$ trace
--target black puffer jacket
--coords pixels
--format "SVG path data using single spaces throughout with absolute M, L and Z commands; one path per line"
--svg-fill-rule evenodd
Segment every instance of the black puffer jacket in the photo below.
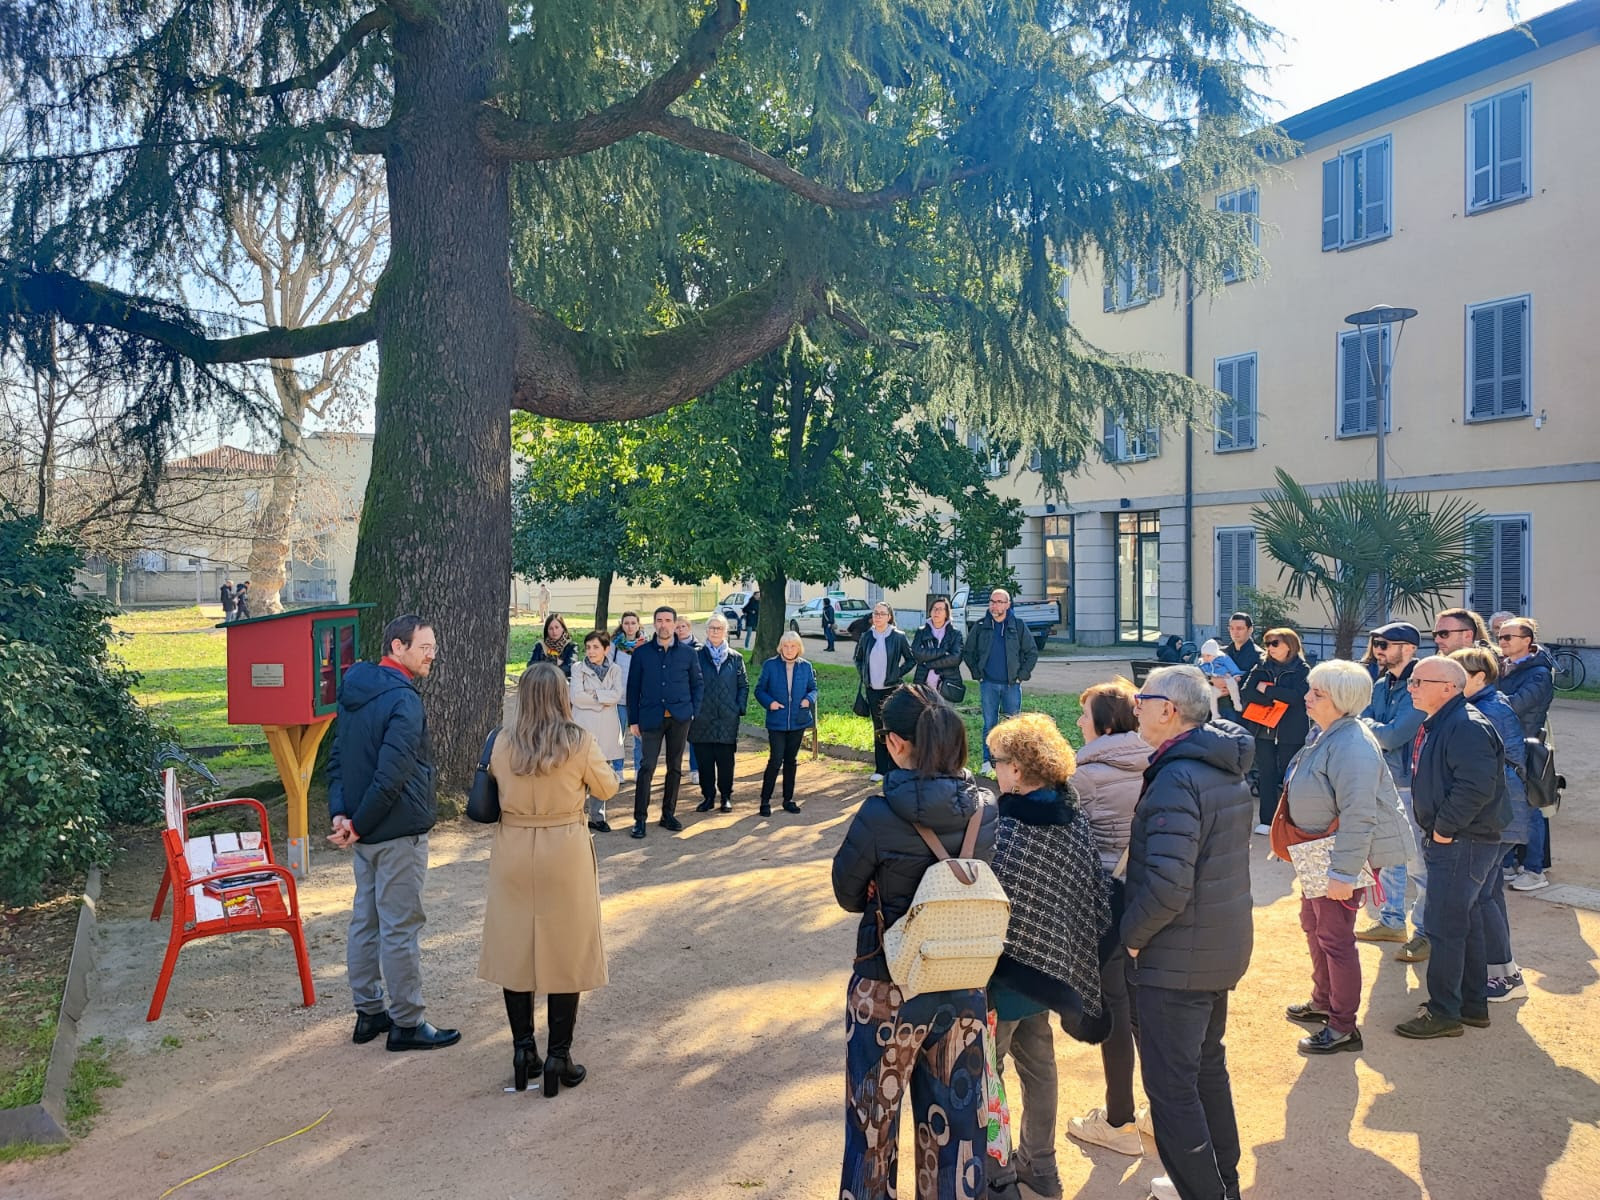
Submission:
M 730 647 L 720 669 L 716 666 L 709 646 L 701 646 L 697 651 L 703 682 L 702 700 L 689 730 L 688 740 L 693 743 L 733 744 L 738 741 L 739 726 L 748 704 L 750 688 L 745 660 L 738 651 Z
M 1507 667 L 1498 684 L 1499 689 L 1518 717 L 1526 737 L 1542 738 L 1554 692 L 1553 680 L 1554 660 L 1544 647 L 1535 646 L 1532 656 L 1513 666 Z
M 1274 729 L 1251 726 L 1256 736 L 1277 741 L 1282 747 L 1295 748 L 1304 745 L 1309 733 L 1309 718 L 1305 704 L 1308 687 L 1309 666 L 1302 657 L 1294 656 L 1281 664 L 1265 654 L 1240 685 L 1241 704 L 1245 706 L 1259 702 L 1269 705 L 1278 701 L 1286 703 L 1288 708 Z M 1261 686 L 1264 682 L 1267 686 L 1264 691 Z
M 878 922 L 880 906 L 885 929 L 905 914 L 927 868 L 937 860 L 912 825 L 921 824 L 932 830 L 949 853 L 958 854 L 967 824 L 974 811 L 983 810 L 974 857 L 992 860 L 998 808 L 968 775 L 925 779 L 907 770 L 895 769 L 885 778 L 884 794 L 867 797 L 856 814 L 833 861 L 832 876 L 836 900 L 846 911 L 863 913 L 858 929 L 855 970 L 866 979 L 887 980 L 891 977 L 881 947 Z M 877 901 L 868 901 L 868 884 L 877 883 Z
M 1140 985 L 1186 990 L 1233 989 L 1245 972 L 1252 952 L 1253 917 L 1249 867 L 1251 834 L 1256 817 L 1255 802 L 1243 777 L 1254 760 L 1254 737 L 1232 723 L 1215 721 L 1196 729 L 1161 752 L 1145 771 L 1145 787 L 1133 816 L 1121 933 L 1124 946 L 1140 952 L 1135 962 L 1135 981 Z
M 942 640 L 936 636 L 930 623 L 925 623 L 917 632 L 911 642 L 911 653 L 917 664 L 913 674 L 913 681 L 918 684 L 925 684 L 930 670 L 942 676 L 959 680 L 964 636 L 951 622 L 946 624 Z
M 338 711 L 327 767 L 329 816 L 348 816 L 364 845 L 427 833 L 436 822 L 435 772 L 422 700 L 410 678 L 398 668 L 359 661 L 346 672 L 338 698 Z

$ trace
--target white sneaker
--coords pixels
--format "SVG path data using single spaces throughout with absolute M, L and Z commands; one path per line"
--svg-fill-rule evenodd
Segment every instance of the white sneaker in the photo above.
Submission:
M 1265 824 L 1257 824 L 1254 829 L 1254 834 L 1259 835 L 1270 835 L 1271 830 L 1269 825 Z
M 1135 1126 L 1138 1131 L 1154 1139 L 1154 1129 L 1149 1106 L 1145 1105 L 1136 1110 L 1135 1119 Z
M 1502 868 L 1502 874 L 1503 882 L 1508 884 L 1518 878 L 1522 872 L 1520 865 Z
M 1135 1121 L 1119 1126 L 1109 1124 L 1106 1108 L 1097 1107 L 1084 1116 L 1071 1118 L 1068 1123 L 1068 1135 L 1084 1142 L 1100 1146 L 1128 1156 L 1138 1157 L 1143 1154 L 1143 1146 L 1139 1131 Z
M 1530 892 L 1539 890 L 1549 886 L 1549 881 L 1543 872 L 1525 870 L 1513 881 L 1508 885 L 1512 890 L 1520 892 Z
M 878 783 L 883 781 L 884 777 L 881 773 L 874 772 L 869 778 L 869 782 L 874 783 Z
M 1150 1185 L 1149 1200 L 1181 1200 L 1179 1192 L 1168 1176 L 1159 1176 L 1152 1179 Z
M 687 775 L 688 782 L 692 784 L 698 784 L 699 780 L 699 771 L 689 771 Z

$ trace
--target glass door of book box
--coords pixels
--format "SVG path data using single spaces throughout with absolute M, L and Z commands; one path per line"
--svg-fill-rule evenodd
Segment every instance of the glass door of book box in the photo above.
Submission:
M 357 630 L 358 623 L 356 617 L 314 621 L 312 630 L 315 659 L 314 685 L 316 689 L 315 711 L 319 716 L 336 712 L 338 696 L 344 673 L 356 662 Z

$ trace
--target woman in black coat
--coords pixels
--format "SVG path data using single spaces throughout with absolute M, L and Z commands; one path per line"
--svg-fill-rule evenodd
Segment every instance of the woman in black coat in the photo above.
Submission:
M 916 665 L 909 641 L 893 624 L 893 611 L 888 604 L 880 602 L 873 607 L 870 627 L 858 637 L 854 652 L 854 664 L 858 672 L 860 687 L 870 708 L 874 731 L 874 772 L 869 780 L 874 783 L 880 782 L 894 765 L 886 746 L 881 710 L 886 699 Z
M 566 678 L 570 680 L 577 650 L 560 615 L 550 614 L 544 622 L 542 639 L 534 645 L 528 663 L 529 667 L 540 661 L 549 662 L 558 667 Z
M 911 653 L 916 662 L 912 681 L 939 690 L 940 680 L 949 679 L 961 684 L 960 671 L 964 635 L 953 623 L 951 606 L 947 598 L 934 599 L 928 610 L 928 620 L 917 632 L 911 642 Z
M 1264 655 L 1246 678 L 1240 689 L 1240 702 L 1247 710 L 1252 703 L 1270 707 L 1277 701 L 1289 706 L 1273 727 L 1246 721 L 1256 739 L 1255 767 L 1258 780 L 1258 834 L 1268 833 L 1282 790 L 1284 775 L 1291 759 L 1305 744 L 1309 731 L 1309 719 L 1305 706 L 1310 668 L 1303 657 L 1301 639 L 1291 628 L 1270 629 L 1263 637 Z
M 728 642 L 726 618 L 715 612 L 707 621 L 705 642 L 697 651 L 703 682 L 702 701 L 689 730 L 689 742 L 696 748 L 702 801 L 697 808 L 698 812 L 711 812 L 720 794 L 722 812 L 731 812 L 734 761 L 740 723 L 748 705 L 750 686 L 744 657 Z

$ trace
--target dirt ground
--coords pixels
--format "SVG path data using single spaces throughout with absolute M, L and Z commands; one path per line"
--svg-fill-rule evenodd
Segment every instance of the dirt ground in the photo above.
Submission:
M 105 1035 L 125 1085 L 109 1092 L 93 1132 L 65 1156 L 0 1168 L 0 1196 L 42 1200 L 159 1197 L 189 1177 L 329 1116 L 317 1126 L 181 1188 L 179 1200 L 316 1195 L 342 1198 L 835 1196 L 842 1135 L 843 1000 L 856 921 L 833 904 L 828 863 L 867 784 L 863 767 L 802 764 L 803 815 L 762 820 L 754 814 L 762 749 L 741 747 L 734 814 L 688 815 L 684 835 L 598 836 L 611 986 L 584 998 L 576 1049 L 590 1079 L 553 1100 L 508 1094 L 510 1047 L 499 992 L 475 977 L 490 835 L 458 822 L 433 835 L 424 959 L 430 1020 L 464 1030 L 462 1045 L 435 1053 L 387 1054 L 380 1042 L 355 1047 L 342 960 L 351 871 L 339 852 L 320 846 L 303 897 L 319 1002 L 302 1010 L 287 940 L 272 933 L 199 943 L 183 952 L 161 1021 L 144 1023 L 166 929 L 147 920 L 158 871 L 149 847 L 135 848 L 108 874 L 102 904 L 99 964 L 85 1036 Z M 1255 959 L 1232 1004 L 1228 1043 L 1242 1136 L 1245 1195 L 1271 1200 L 1593 1198 L 1600 1169 L 1600 1067 L 1594 1030 L 1600 1010 L 1600 913 L 1519 894 L 1511 899 L 1515 944 L 1533 994 L 1493 1009 L 1494 1027 L 1450 1042 L 1410 1043 L 1389 1032 L 1419 1001 L 1420 978 L 1373 946 L 1364 948 L 1366 1052 L 1310 1061 L 1298 1056 L 1281 1006 L 1308 995 L 1308 960 L 1287 865 L 1266 862 L 1264 845 L 1255 871 Z M 1600 889 L 1600 706 L 1560 702 L 1555 717 L 1571 792 L 1554 828 L 1557 882 Z M 1061 1094 L 1060 1166 L 1070 1197 L 1140 1197 L 1159 1167 L 1151 1145 L 1142 1161 L 1079 1146 L 1064 1135 L 1065 1118 L 1102 1101 L 1099 1054 L 1056 1035 Z M 902 1152 L 902 1196 L 913 1194 L 909 1145 Z

